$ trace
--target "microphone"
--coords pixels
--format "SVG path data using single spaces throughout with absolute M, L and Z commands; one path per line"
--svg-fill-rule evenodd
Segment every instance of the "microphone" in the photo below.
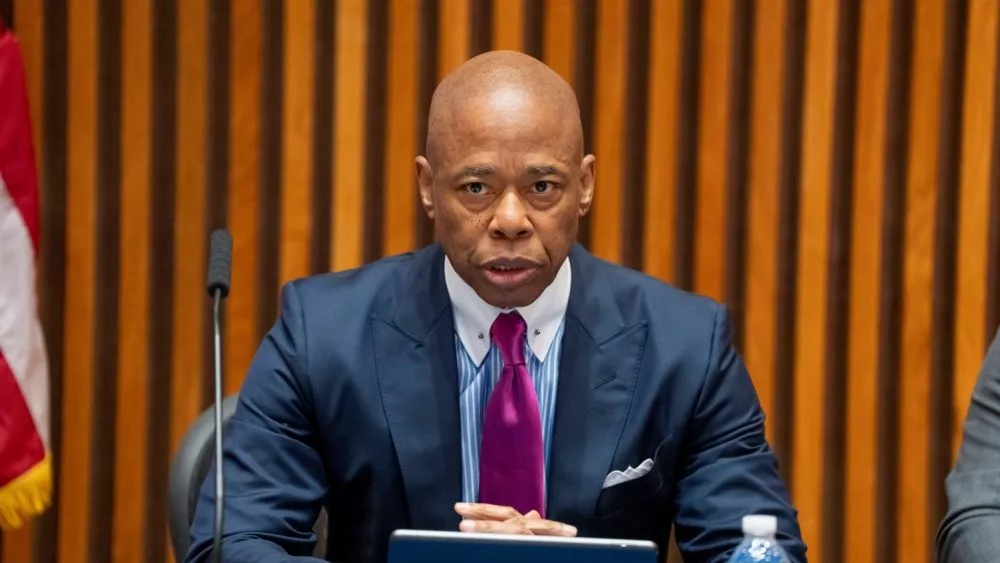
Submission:
M 224 492 L 222 462 L 222 380 L 220 323 L 219 316 L 221 300 L 229 294 L 232 257 L 232 238 L 225 229 L 217 229 L 211 233 L 209 259 L 207 275 L 207 290 L 213 301 L 214 353 L 214 404 L 215 464 L 215 520 L 212 556 L 216 563 L 221 562 L 221 543 L 224 513 L 223 508 Z

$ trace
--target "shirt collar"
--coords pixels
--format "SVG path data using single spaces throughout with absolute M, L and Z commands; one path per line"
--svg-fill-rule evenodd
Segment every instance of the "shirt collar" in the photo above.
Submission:
M 498 308 L 487 303 L 460 277 L 446 255 L 444 263 L 446 285 L 453 308 L 456 332 L 470 358 L 478 365 L 483 362 L 491 346 L 489 335 L 491 326 L 499 314 L 512 310 Z M 552 282 L 533 303 L 526 306 L 513 308 L 524 318 L 527 328 L 527 340 L 533 354 L 540 361 L 544 361 L 547 353 L 564 318 L 568 303 L 571 285 L 571 269 L 568 257 L 563 263 Z

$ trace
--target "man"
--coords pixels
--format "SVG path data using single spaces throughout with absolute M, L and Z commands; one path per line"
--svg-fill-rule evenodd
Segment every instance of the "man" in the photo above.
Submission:
M 949 502 L 949 511 L 941 526 L 937 539 L 938 556 L 940 563 L 1000 563 L 1000 332 L 998 332 L 987 354 L 973 392 L 964 428 L 964 438 L 955 467 L 947 479 L 946 486 Z
M 226 443 L 225 561 L 286 561 L 288 554 L 304 556 L 312 549 L 311 527 L 322 506 L 328 510 L 333 561 L 384 561 L 390 532 L 400 528 L 650 539 L 665 548 L 672 524 L 687 562 L 723 561 L 741 539 L 740 518 L 751 512 L 777 515 L 781 539 L 794 561 L 806 561 L 795 515 L 764 436 L 763 416 L 750 380 L 732 344 L 725 309 L 706 299 L 686 294 L 638 273 L 600 261 L 575 244 L 579 219 L 589 211 L 594 189 L 595 156 L 584 155 L 579 110 L 572 89 L 553 71 L 526 55 L 497 51 L 472 59 L 441 83 L 431 102 L 425 157 L 417 158 L 416 169 L 423 207 L 434 223 L 439 244 L 355 270 L 297 281 L 284 288 L 281 317 L 261 346 L 244 384 Z M 200 498 L 188 561 L 205 561 L 211 545 L 213 487 L 209 478 Z

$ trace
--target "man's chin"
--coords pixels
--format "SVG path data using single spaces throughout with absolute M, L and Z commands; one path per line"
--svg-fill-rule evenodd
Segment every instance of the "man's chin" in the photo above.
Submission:
M 505 288 L 498 287 L 491 284 L 485 284 L 483 291 L 476 291 L 482 299 L 492 306 L 505 309 L 528 306 L 537 300 L 544 288 L 537 288 L 532 284 L 511 288 L 503 287 Z

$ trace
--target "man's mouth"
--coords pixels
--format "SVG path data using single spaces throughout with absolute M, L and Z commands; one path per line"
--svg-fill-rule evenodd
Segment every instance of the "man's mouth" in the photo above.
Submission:
M 488 280 L 495 286 L 505 289 L 513 289 L 525 283 L 532 277 L 539 267 L 532 262 L 520 259 L 505 259 L 491 261 L 485 265 L 485 273 Z

